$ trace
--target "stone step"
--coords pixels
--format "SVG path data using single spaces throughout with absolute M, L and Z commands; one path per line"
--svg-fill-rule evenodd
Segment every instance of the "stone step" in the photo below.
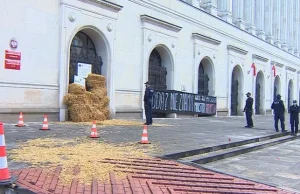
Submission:
M 276 138 L 284 137 L 285 136 L 290 135 L 290 132 L 285 132 L 287 133 L 279 133 L 271 135 L 260 137 L 250 139 L 246 140 L 238 141 L 225 144 L 218 145 L 214 146 L 208 147 L 192 150 L 181 152 L 169 154 L 162 156 L 162 158 L 174 160 L 177 160 L 181 158 L 190 157 L 196 155 L 198 155 L 212 152 L 236 147 L 241 146 L 258 142 L 260 142 Z
M 200 164 L 204 164 L 224 159 L 247 153 L 268 147 L 282 143 L 283 143 L 297 139 L 300 137 L 288 136 L 281 136 L 283 137 L 274 138 L 260 142 L 257 142 L 227 149 L 217 151 L 208 153 L 209 154 L 193 156 L 188 158 L 182 159 L 180 160 L 183 162 L 195 163 Z

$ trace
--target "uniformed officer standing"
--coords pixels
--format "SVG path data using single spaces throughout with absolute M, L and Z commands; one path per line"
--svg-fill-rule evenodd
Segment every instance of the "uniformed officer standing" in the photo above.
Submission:
M 143 124 L 148 125 L 152 125 L 153 122 L 152 117 L 152 99 L 154 92 L 155 91 L 151 88 L 150 87 L 150 83 L 148 82 L 145 83 L 146 87 L 144 97 L 144 104 L 146 120 L 146 123 Z
M 246 113 L 246 117 L 247 125 L 244 127 L 250 128 L 254 127 L 253 124 L 252 116 L 253 112 L 253 97 L 252 99 L 251 94 L 249 91 L 246 95 L 247 97 L 246 104 L 244 108 L 244 112 Z
M 298 107 L 297 102 L 295 99 L 293 102 L 293 105 L 289 107 L 290 117 L 291 131 L 291 135 L 296 136 L 298 132 L 299 115 L 299 105 Z
M 282 132 L 286 132 L 285 127 L 284 121 L 285 119 L 284 120 L 285 107 L 283 101 L 281 99 L 281 95 L 278 94 L 276 97 L 276 101 L 275 99 L 271 106 L 271 107 L 274 111 L 275 128 L 276 132 L 280 131 L 278 129 L 278 120 L 280 120 L 281 126 L 281 128 Z

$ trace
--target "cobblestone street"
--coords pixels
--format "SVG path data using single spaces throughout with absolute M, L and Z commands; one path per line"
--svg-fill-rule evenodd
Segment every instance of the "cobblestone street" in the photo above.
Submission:
M 174 153 L 233 142 L 271 135 L 276 133 L 273 128 L 273 116 L 258 116 L 254 118 L 254 128 L 244 128 L 245 122 L 244 117 L 214 117 L 198 118 L 176 119 L 154 119 L 155 123 L 166 124 L 171 125 L 162 127 L 148 126 L 148 134 L 151 145 L 157 146 L 161 150 L 148 153 L 153 157 L 152 166 L 142 161 L 135 162 L 134 170 L 139 170 L 140 175 L 131 175 L 123 184 L 122 188 L 129 191 L 124 193 L 135 193 L 134 190 L 138 193 L 153 193 L 151 190 L 159 187 L 162 193 L 202 193 L 205 189 L 201 190 L 204 183 L 209 180 L 212 181 L 209 177 L 198 177 L 199 185 L 193 187 L 192 191 L 186 188 L 190 185 L 186 182 L 194 182 L 193 175 L 188 169 L 198 173 L 212 173 L 208 176 L 213 176 L 225 178 L 231 177 L 227 181 L 232 182 L 231 186 L 236 187 L 234 182 L 244 181 L 243 180 L 234 178 L 230 174 L 273 186 L 269 187 L 260 186 L 253 182 L 249 181 L 249 184 L 257 188 L 268 188 L 272 190 L 258 192 L 246 190 L 251 193 L 285 193 L 281 190 L 276 191 L 275 187 L 285 189 L 288 191 L 300 192 L 300 187 L 299 170 L 295 170 L 299 167 L 300 155 L 297 153 L 300 147 L 299 140 L 296 140 L 250 153 L 203 165 L 203 167 L 222 172 L 229 175 L 224 175 L 180 164 L 159 159 L 155 159 L 155 156 L 162 156 L 166 154 Z M 26 123 L 26 127 L 18 128 L 13 125 L 16 123 L 5 123 L 6 141 L 7 149 L 17 148 L 17 143 L 37 138 L 52 137 L 67 139 L 78 137 L 86 137 L 90 134 L 91 125 L 66 124 L 50 122 L 49 127 L 52 130 L 44 131 L 39 130 L 41 123 Z M 72 189 L 74 182 L 69 189 L 63 190 L 62 186 L 56 186 L 58 181 L 54 178 L 60 173 L 59 168 L 56 175 L 51 175 L 52 177 L 45 178 L 46 174 L 41 178 L 42 170 L 32 168 L 26 170 L 27 165 L 23 163 L 17 163 L 9 161 L 9 168 L 16 174 L 20 176 L 19 180 L 21 185 L 35 189 L 42 188 L 39 193 L 75 193 Z M 127 143 L 140 141 L 142 132 L 142 126 L 97 126 L 102 141 L 109 143 Z M 93 186 L 97 185 L 99 193 L 110 193 L 120 188 L 114 187 L 114 178 L 111 178 L 111 184 L 93 182 Z M 187 168 L 187 171 L 180 172 L 172 167 L 168 172 L 167 167 L 163 169 L 161 165 L 172 165 Z M 76 192 L 84 191 L 89 193 L 96 187 L 86 187 L 78 184 Z M 206 187 L 206 192 L 213 192 L 217 186 Z M 134 182 L 139 180 L 141 185 L 137 186 Z M 226 191 L 226 187 L 222 187 L 218 189 Z M 136 189 L 132 188 L 132 184 L 138 187 Z M 179 189 L 181 184 L 185 189 Z M 110 192 L 103 191 L 104 187 Z M 127 189 L 131 187 L 131 192 Z M 129 165 L 125 163 L 120 165 Z M 151 189 L 146 191 L 145 188 Z

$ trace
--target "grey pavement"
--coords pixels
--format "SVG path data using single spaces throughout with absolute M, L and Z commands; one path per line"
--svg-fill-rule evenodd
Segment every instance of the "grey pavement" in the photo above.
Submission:
M 293 191 L 300 192 L 300 143 L 299 139 L 294 141 L 288 142 L 253 152 L 211 163 L 202 166 L 210 169 L 236 176 L 272 185 Z
M 148 126 L 148 132 L 149 141 L 155 146 L 159 147 L 162 151 L 152 151 L 150 155 L 162 155 L 179 152 L 228 143 L 238 141 L 275 134 L 273 123 L 273 116 L 254 116 L 254 128 L 244 128 L 245 122 L 245 117 L 207 117 L 195 118 L 173 119 L 154 119 L 154 123 L 167 124 L 172 125 L 165 127 Z M 204 166 L 227 173 L 269 184 L 274 184 L 282 188 L 286 187 L 300 191 L 299 163 L 300 155 L 299 151 L 300 145 L 299 139 L 285 144 L 242 155 L 210 164 Z M 11 123 L 5 123 L 6 140 L 7 150 L 17 146 L 16 142 L 22 142 L 31 139 L 47 137 L 67 138 L 82 137 L 86 137 L 90 134 L 91 125 L 66 124 L 52 123 L 49 124 L 50 131 L 40 131 L 41 123 L 27 123 L 27 127 L 21 128 L 16 127 Z M 97 126 L 102 140 L 109 143 L 136 143 L 141 140 L 142 126 L 111 126 L 103 127 Z M 15 169 L 25 167 L 27 164 L 17 164 L 9 161 L 9 167 Z M 290 130 L 287 122 L 286 123 L 286 129 Z M 288 116 L 286 116 L 286 121 L 288 120 Z M 139 145 L 143 147 L 148 145 Z

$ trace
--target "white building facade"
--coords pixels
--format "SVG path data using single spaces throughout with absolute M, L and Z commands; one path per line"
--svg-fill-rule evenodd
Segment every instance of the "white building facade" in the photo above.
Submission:
M 300 19 L 299 0 L 152 0 L 38 0 L 14 1 L 0 0 L 0 24 L 1 28 L 0 47 L 3 53 L 0 58 L 3 63 L 0 73 L 0 114 L 12 114 L 21 112 L 57 114 L 57 118 L 61 121 L 67 120 L 67 108 L 62 99 L 67 93 L 78 62 L 93 64 L 93 72 L 106 75 L 108 93 L 110 101 L 111 118 L 126 117 L 142 118 L 143 110 L 144 81 L 152 80 L 160 89 L 175 90 L 203 94 L 217 97 L 217 115 L 241 115 L 245 102 L 245 94 L 250 91 L 255 101 L 255 114 L 266 114 L 271 113 L 270 107 L 275 95 L 280 93 L 287 106 L 294 100 L 299 100 L 300 83 L 299 33 Z M 11 51 L 21 54 L 20 59 L 11 65 L 5 53 Z

